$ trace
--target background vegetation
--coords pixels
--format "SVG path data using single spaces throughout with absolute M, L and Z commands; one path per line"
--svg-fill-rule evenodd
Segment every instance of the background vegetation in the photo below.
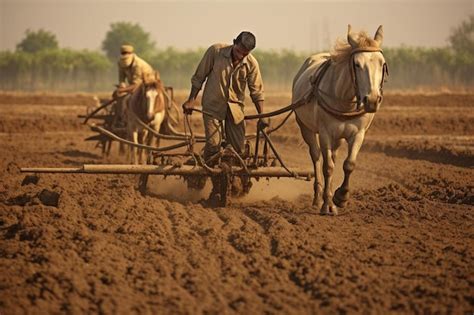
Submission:
M 177 88 L 189 88 L 190 78 L 202 56 L 205 48 L 184 51 L 172 48 L 156 49 L 155 43 L 150 40 L 150 35 L 137 24 L 120 22 L 112 24 L 102 43 L 103 53 L 89 50 L 75 50 L 60 48 L 54 34 L 41 29 L 37 31 L 26 30 L 25 37 L 17 46 L 16 51 L 0 51 L 0 90 L 17 90 L 36 91 L 40 90 L 59 91 L 111 91 L 117 80 L 116 60 L 121 44 L 126 43 L 134 45 L 136 52 L 151 64 L 154 68 L 159 70 L 166 85 L 171 85 Z M 431 87 L 464 88 L 474 88 L 474 15 L 470 17 L 453 30 L 449 39 L 450 46 L 439 48 L 405 47 L 385 48 L 384 53 L 390 68 L 389 84 L 386 89 L 411 89 Z M 266 51 L 257 49 L 254 53 L 260 64 L 265 84 L 268 90 L 281 89 L 289 92 L 293 77 L 305 59 L 314 52 L 305 53 L 286 50 L 278 51 Z

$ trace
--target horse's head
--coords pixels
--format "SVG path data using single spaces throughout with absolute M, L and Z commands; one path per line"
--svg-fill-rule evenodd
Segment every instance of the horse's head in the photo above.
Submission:
M 352 48 L 350 63 L 351 71 L 353 78 L 358 105 L 363 104 L 364 108 L 366 112 L 373 113 L 378 110 L 383 99 L 383 85 L 387 71 L 387 67 L 384 56 L 382 52 L 381 46 L 383 39 L 383 29 L 381 24 L 378 28 L 372 41 L 370 38 L 370 43 L 362 42 L 351 33 L 351 26 L 349 25 L 348 30 L 347 39 Z
M 147 123 L 154 119 L 156 113 L 164 109 L 164 102 L 165 102 L 163 89 L 162 84 L 160 79 L 155 77 L 155 80 L 145 81 L 144 84 L 144 94 L 146 102 L 146 115 Z

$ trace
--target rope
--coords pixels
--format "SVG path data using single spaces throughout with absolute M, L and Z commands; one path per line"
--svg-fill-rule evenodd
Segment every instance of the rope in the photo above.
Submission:
M 249 120 L 265 118 L 276 116 L 286 112 L 294 110 L 299 107 L 307 103 L 307 98 L 304 98 L 300 100 L 287 106 L 272 112 L 258 114 L 250 115 L 245 115 L 244 120 Z
M 155 137 L 160 138 L 167 140 L 185 140 L 190 138 L 186 136 L 168 135 L 162 134 L 158 132 L 145 123 L 132 111 L 130 112 L 132 113 L 134 118 L 139 125 L 147 130 L 155 136 Z M 205 139 L 196 139 L 196 142 L 205 142 Z
M 277 126 L 277 127 L 272 128 L 267 131 L 267 133 L 268 135 L 274 132 L 275 132 L 281 128 L 286 122 L 292 114 L 294 111 L 295 110 L 291 110 L 288 114 Z M 256 138 L 257 138 L 257 134 L 253 134 L 255 135 L 250 135 L 246 136 L 246 140 L 252 140 Z
M 133 146 L 151 151 L 155 151 L 158 152 L 171 150 L 182 147 L 186 146 L 188 144 L 187 140 L 174 145 L 159 148 L 141 144 L 137 144 L 131 141 L 127 140 L 124 139 L 105 129 L 99 126 L 92 124 L 93 125 L 89 125 L 93 131 L 96 131 L 105 135 L 117 141 Z

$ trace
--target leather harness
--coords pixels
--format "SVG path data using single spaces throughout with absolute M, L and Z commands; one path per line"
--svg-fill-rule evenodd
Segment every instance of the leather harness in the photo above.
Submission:
M 351 111 L 340 111 L 331 107 L 324 99 L 322 95 L 335 99 L 335 97 L 320 89 L 319 85 L 324 77 L 328 69 L 332 63 L 332 59 L 327 59 L 319 68 L 315 77 L 311 82 L 313 87 L 310 94 L 307 99 L 315 97 L 319 105 L 328 113 L 340 119 L 348 119 L 360 116 L 366 113 L 365 108 L 360 107 L 361 101 L 361 97 L 358 93 L 358 84 L 355 67 L 354 56 L 359 53 L 366 52 L 378 52 L 383 53 L 382 49 L 378 48 L 354 48 L 351 52 L 349 65 L 352 83 L 356 92 L 355 96 L 356 100 L 343 100 L 344 102 L 357 104 L 356 109 Z M 387 63 L 384 63 L 383 68 L 382 78 L 380 86 L 381 95 L 383 96 L 383 85 L 385 80 L 388 75 L 388 68 Z

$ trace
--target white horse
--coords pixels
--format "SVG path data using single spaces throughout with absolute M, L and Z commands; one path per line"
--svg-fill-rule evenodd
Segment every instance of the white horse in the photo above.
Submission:
M 166 98 L 164 89 L 160 79 L 156 79 L 151 82 L 141 84 L 132 94 L 128 101 L 127 108 L 127 130 L 128 140 L 132 141 L 137 144 L 159 145 L 159 139 L 155 137 L 145 128 L 139 123 L 139 120 L 148 125 L 156 131 L 159 132 L 166 115 Z M 143 160 L 143 150 L 133 146 L 130 151 L 131 155 L 131 162 L 134 164 L 142 164 Z M 153 143 L 153 139 L 156 139 L 156 143 Z
M 383 37 L 383 29 L 380 25 L 373 39 L 364 32 L 353 34 L 349 24 L 347 36 L 347 43 L 341 42 L 336 43 L 334 52 L 317 54 L 310 57 L 306 60 L 294 79 L 292 99 L 292 103 L 305 99 L 304 104 L 296 109 L 296 118 L 304 140 L 309 145 L 309 152 L 313 163 L 315 175 L 313 206 L 320 208 L 320 214 L 338 214 L 337 207 L 344 207 L 349 197 L 349 178 L 355 167 L 357 157 L 366 133 L 383 99 L 383 85 L 387 67 L 381 48 Z M 343 164 L 344 180 L 333 196 L 331 184 L 335 160 L 335 154 L 341 143 L 344 138 L 348 144 L 348 155 Z M 324 183 L 324 193 L 322 184 L 321 167 L 321 152 L 322 156 Z M 323 198 L 321 202 L 321 193 Z

